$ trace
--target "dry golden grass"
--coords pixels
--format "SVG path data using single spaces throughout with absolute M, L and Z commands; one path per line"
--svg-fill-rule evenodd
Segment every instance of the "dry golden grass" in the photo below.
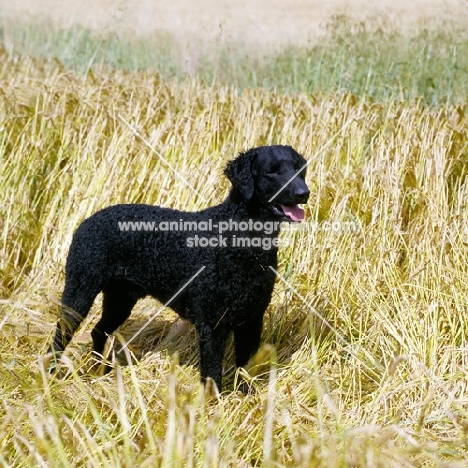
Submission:
M 313 95 L 205 86 L 200 81 L 168 82 L 151 73 L 94 72 L 80 78 L 55 63 L 3 55 L 1 65 L 0 275 L 0 466 L 67 466 L 340 467 L 466 466 L 468 459 L 467 371 L 468 355 L 466 306 L 468 302 L 466 247 L 468 208 L 468 122 L 463 107 L 427 108 L 421 101 L 374 103 L 349 94 Z M 309 158 L 308 184 L 312 192 L 306 214 L 308 221 L 353 221 L 360 226 L 359 232 L 305 231 L 284 233 L 286 245 L 281 251 L 279 270 L 289 286 L 279 280 L 266 317 L 263 341 L 266 345 L 256 359 L 252 384 L 258 392 L 245 398 L 235 391 L 226 393 L 216 404 L 205 402 L 199 379 L 195 331 L 171 323 L 175 318 L 170 312 L 159 318 L 132 344 L 137 361 L 104 377 L 88 375 L 89 331 L 98 314 L 98 302 L 68 349 L 60 373 L 49 379 L 37 364 L 51 339 L 64 278 L 63 269 L 73 231 L 84 218 L 104 206 L 121 202 L 142 202 L 195 210 L 207 205 L 163 162 L 161 155 L 194 185 L 210 205 L 224 199 L 229 185 L 221 176 L 223 165 L 242 149 L 270 143 L 290 144 Z M 141 302 L 116 339 L 128 339 L 158 306 L 152 301 Z M 225 360 L 226 387 L 232 389 L 236 383 L 231 347 Z M 124 122 L 131 123 L 154 148 L 154 153 Z

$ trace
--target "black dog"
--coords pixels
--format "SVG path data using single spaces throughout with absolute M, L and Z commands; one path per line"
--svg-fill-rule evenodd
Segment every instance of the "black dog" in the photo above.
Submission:
M 223 354 L 229 333 L 234 331 L 236 366 L 244 366 L 258 348 L 262 329 L 263 315 L 270 301 L 275 281 L 275 273 L 270 267 L 277 268 L 277 238 L 282 221 L 300 221 L 305 214 L 297 204 L 306 202 L 310 193 L 304 181 L 306 160 L 289 146 L 258 147 L 241 154 L 227 165 L 225 172 L 233 186 L 228 197 L 222 204 L 197 212 L 186 212 L 154 206 L 137 204 L 117 205 L 103 209 L 84 221 L 75 232 L 67 259 L 65 288 L 63 293 L 61 314 L 50 351 L 54 356 L 63 351 L 90 309 L 97 294 L 103 292 L 103 315 L 92 332 L 94 351 L 102 355 L 106 340 L 129 316 L 137 300 L 149 295 L 168 305 L 181 316 L 194 324 L 199 336 L 201 377 L 204 382 L 209 376 L 221 391 Z

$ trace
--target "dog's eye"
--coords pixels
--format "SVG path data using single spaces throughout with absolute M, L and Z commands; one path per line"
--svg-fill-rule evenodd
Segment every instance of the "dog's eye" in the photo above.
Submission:
M 270 176 L 277 175 L 278 173 L 278 169 L 274 168 L 275 169 L 271 169 L 266 172 L 265 175 Z
M 295 172 L 298 173 L 299 176 L 305 179 L 306 174 L 306 170 L 305 170 L 302 165 L 301 167 L 295 168 Z

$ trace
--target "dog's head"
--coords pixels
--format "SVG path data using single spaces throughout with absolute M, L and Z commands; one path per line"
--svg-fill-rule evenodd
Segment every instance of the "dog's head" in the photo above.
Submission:
M 304 217 L 304 211 L 297 205 L 307 202 L 310 192 L 305 182 L 306 168 L 306 160 L 290 146 L 275 145 L 255 148 L 241 154 L 235 159 L 229 162 L 224 172 L 246 203 L 250 205 L 257 205 L 261 208 L 266 209 L 270 216 L 281 221 L 287 221 L 300 222 Z

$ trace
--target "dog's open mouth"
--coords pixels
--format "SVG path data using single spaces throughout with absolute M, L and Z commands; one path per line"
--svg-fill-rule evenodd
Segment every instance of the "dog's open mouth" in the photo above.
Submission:
M 298 205 L 290 206 L 275 204 L 273 207 L 274 214 L 277 216 L 289 218 L 291 220 L 295 222 L 301 222 L 304 218 L 304 210 L 300 207 Z

